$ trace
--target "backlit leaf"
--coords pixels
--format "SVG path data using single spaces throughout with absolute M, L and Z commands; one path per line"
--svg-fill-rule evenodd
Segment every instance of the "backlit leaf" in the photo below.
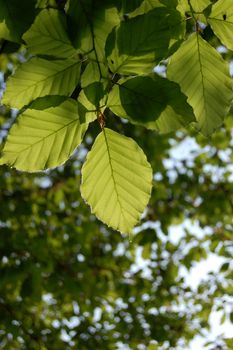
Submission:
M 170 45 L 182 38 L 183 33 L 182 24 L 181 26 L 182 19 L 180 15 L 176 10 L 163 7 L 159 7 L 152 10 L 145 14 L 123 21 L 108 38 L 106 45 L 106 54 L 108 58 L 108 63 L 111 71 L 115 73 L 130 74 L 134 73 L 139 74 L 147 71 L 152 71 L 153 66 L 168 55 Z
M 30 109 L 25 110 L 22 114 L 18 116 L 16 122 L 11 128 L 0 159 L 0 164 L 7 164 L 17 169 L 32 172 L 55 167 L 64 163 L 71 155 L 75 149 L 81 142 L 84 134 L 88 126 L 88 122 L 93 120 L 87 118 L 85 122 L 80 123 L 77 101 L 68 100 L 57 106 L 42 110 Z
M 198 14 L 199 14 L 206 8 L 211 4 L 211 0 L 189 0 L 179 0 L 177 8 L 181 13 L 183 13 L 187 12 L 191 13 L 191 9 L 194 11 L 195 15 L 196 18 Z M 190 6 L 191 4 L 191 8 Z
M 70 95 L 78 83 L 80 74 L 80 62 L 73 60 L 63 60 L 49 61 L 39 58 L 32 58 L 31 60 L 23 64 L 18 68 L 13 76 L 9 78 L 6 87 L 2 102 L 10 105 L 13 107 L 20 108 L 37 98 L 49 95 Z
M 133 123 L 142 125 L 148 128 L 158 130 L 162 132 L 170 132 L 179 128 L 195 120 L 192 109 L 187 103 L 185 95 L 182 94 L 179 87 L 176 83 L 170 81 L 157 75 L 152 76 L 144 76 L 126 79 L 123 79 L 116 84 L 110 93 L 108 101 L 108 106 L 112 112 L 121 117 L 129 120 Z
M 84 88 L 93 83 L 101 81 L 106 87 L 109 81 L 109 73 L 106 65 L 100 62 L 90 61 L 87 65 L 81 77 L 81 87 Z
M 184 42 L 178 50 L 171 58 L 168 65 L 168 78 L 176 82 L 180 85 L 182 92 L 187 95 L 189 104 L 193 107 L 194 113 L 198 122 L 197 126 L 204 135 L 209 135 L 218 127 L 222 124 L 224 118 L 229 111 L 230 103 L 232 96 L 232 86 L 229 75 L 227 63 L 222 58 L 219 53 L 208 44 L 197 32 L 190 36 L 188 40 Z
M 28 47 L 28 49 L 31 53 L 36 54 L 55 56 L 59 58 L 66 58 L 70 57 L 75 54 L 75 50 L 72 46 L 69 38 L 67 32 L 67 28 L 65 16 L 59 11 L 54 9 L 45 9 L 47 10 L 42 10 L 36 18 L 35 21 L 23 37 Z
M 124 233 L 130 233 L 139 220 L 149 200 L 152 183 L 152 170 L 143 152 L 136 143 L 136 142 L 107 128 L 105 128 L 97 137 L 91 151 L 87 154 L 87 159 L 82 169 L 82 176 L 81 193 L 83 197 L 91 207 L 92 212 L 105 223 L 111 227 Z
M 93 59 L 103 61 L 104 59 L 104 53 L 105 41 L 112 28 L 119 23 L 120 19 L 117 9 L 113 7 L 110 1 L 107 1 L 107 4 L 90 0 L 84 2 L 77 0 L 71 0 L 69 5 L 68 16 L 71 37 L 75 47 L 82 53 L 87 53 L 91 54 Z
M 233 4 L 231 0 L 220 0 L 214 4 L 208 20 L 214 32 L 224 45 L 231 50 L 233 50 Z

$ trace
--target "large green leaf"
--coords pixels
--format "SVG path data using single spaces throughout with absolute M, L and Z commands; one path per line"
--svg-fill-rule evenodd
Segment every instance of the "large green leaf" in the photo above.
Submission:
M 155 75 L 153 76 L 144 76 L 125 79 L 120 80 L 118 84 L 116 84 L 110 93 L 107 105 L 113 113 L 123 118 L 129 119 L 133 123 L 142 125 L 148 128 L 158 130 L 162 132 L 170 132 L 179 128 L 195 120 L 192 109 L 188 104 L 185 97 L 181 92 L 179 87 L 176 83 L 168 81 L 167 79 Z
M 25 110 L 22 114 L 18 116 L 16 121 L 10 130 L 7 140 L 2 151 L 2 155 L 0 159 L 0 164 L 7 164 L 20 170 L 32 172 L 55 167 L 64 163 L 71 155 L 75 149 L 81 142 L 84 134 L 88 126 L 88 122 L 92 121 L 92 118 L 81 123 L 79 118 L 77 101 L 72 100 L 68 100 L 57 106 L 42 110 L 30 109 Z
M 82 176 L 81 193 L 83 197 L 91 207 L 92 212 L 102 221 L 111 227 L 123 233 L 130 233 L 140 218 L 149 200 L 152 183 L 152 170 L 143 152 L 133 140 L 117 133 L 109 129 L 105 128 L 97 137 L 91 151 L 87 154 L 87 159 L 82 169 Z
M 31 60 L 23 64 L 18 68 L 13 76 L 9 78 L 6 87 L 2 102 L 10 105 L 13 107 L 20 108 L 37 98 L 48 95 L 70 95 L 78 83 L 80 75 L 80 67 L 81 63 L 75 60 L 61 60 L 49 61 L 39 58 L 32 58 Z
M 224 45 L 231 50 L 233 50 L 233 4 L 231 0 L 220 0 L 214 4 L 208 20 L 214 32 Z
M 109 35 L 106 45 L 106 54 L 108 58 L 108 63 L 111 70 L 114 73 L 129 74 L 135 73 L 140 74 L 147 71 L 152 71 L 152 69 L 159 61 L 167 56 L 169 51 L 170 46 L 174 44 L 177 40 L 181 39 L 183 34 L 182 19 L 179 12 L 173 9 L 162 7 L 158 7 L 145 14 L 124 21 Z
M 21 42 L 21 37 L 23 33 L 27 30 L 33 21 L 35 14 L 35 6 L 36 0 L 19 0 L 4 0 L 0 0 L 0 39 L 2 38 L 8 40 L 16 42 Z
M 193 107 L 194 113 L 198 122 L 197 126 L 205 136 L 209 135 L 218 127 L 222 124 L 224 118 L 229 110 L 230 102 L 232 98 L 232 84 L 229 75 L 229 71 L 227 63 L 223 60 L 219 53 L 208 44 L 198 33 L 194 33 L 189 38 L 170 59 L 168 66 L 168 78 L 176 82 L 180 85 L 182 92 L 187 95 L 189 104 Z
M 67 33 L 67 28 L 65 15 L 59 11 L 54 9 L 46 9 L 41 11 L 28 31 L 24 34 L 23 38 L 27 45 L 29 51 L 34 54 L 39 54 L 46 55 L 55 56 L 59 58 L 67 58 L 73 56 L 76 52 L 72 45 Z

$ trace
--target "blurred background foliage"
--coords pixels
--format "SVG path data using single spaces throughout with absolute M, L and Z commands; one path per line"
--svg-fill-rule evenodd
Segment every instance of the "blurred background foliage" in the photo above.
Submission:
M 151 200 L 140 224 L 135 230 L 131 239 L 109 229 L 95 218 L 79 196 L 80 169 L 94 137 L 99 131 L 98 123 L 94 122 L 87 134 L 84 143 L 64 166 L 54 170 L 38 174 L 25 174 L 4 166 L 0 169 L 0 348 L 8 350 L 25 349 L 35 350 L 106 349 L 188 349 L 188 343 L 200 334 L 206 341 L 206 349 L 233 349 L 232 340 L 224 335 L 214 336 L 207 342 L 212 312 L 221 312 L 221 323 L 233 324 L 233 271 L 232 267 L 233 201 L 233 119 L 231 114 L 221 129 L 216 132 L 211 139 L 205 138 L 192 129 L 167 135 L 160 135 L 108 116 L 106 124 L 135 139 L 143 149 L 154 169 L 154 186 Z M 6 77 L 28 56 L 23 47 L 2 40 L 0 54 L 0 83 L 3 90 Z M 1 144 L 17 112 L 0 106 Z M 199 275 L 214 255 L 214 265 L 202 280 Z M 233 56 L 224 50 L 223 54 L 230 62 Z M 206 28 L 204 34 L 210 40 L 214 40 Z M 189 283 L 189 277 L 197 279 L 198 283 Z M 47 6 L 49 1 L 41 1 L 41 6 Z

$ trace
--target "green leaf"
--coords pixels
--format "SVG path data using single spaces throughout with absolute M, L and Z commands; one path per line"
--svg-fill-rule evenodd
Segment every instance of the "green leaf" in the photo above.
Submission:
M 168 9 L 164 7 L 160 7 L 152 10 L 145 14 L 127 20 L 121 23 L 110 35 L 106 43 L 106 54 L 108 58 L 108 62 L 110 69 L 113 73 L 130 74 L 139 74 L 150 71 L 162 59 L 168 55 L 170 46 L 182 38 L 183 34 L 182 19 L 179 12 L 173 9 Z
M 122 13 L 127 14 L 131 13 L 133 11 L 136 9 L 141 7 L 141 4 L 145 1 L 141 0 L 133 0 L 135 1 L 122 0 Z M 159 0 L 155 0 L 157 1 Z
M 231 0 L 220 0 L 214 4 L 208 20 L 215 34 L 228 49 L 233 50 L 233 4 Z
M 79 80 L 81 62 L 74 60 L 63 60 L 49 61 L 39 58 L 32 58 L 31 60 L 23 64 L 18 68 L 13 76 L 8 79 L 2 102 L 10 105 L 13 107 L 20 108 L 26 105 L 34 99 L 48 95 L 70 95 L 76 86 Z
M 104 59 L 104 50 L 106 38 L 111 31 L 113 27 L 120 23 L 120 18 L 116 7 L 111 6 L 113 5 L 108 0 L 107 4 L 103 2 L 98 2 L 90 0 L 84 2 L 77 0 L 70 0 L 68 12 L 68 18 L 70 30 L 70 34 L 74 45 L 81 53 L 92 53 L 92 58 L 96 60 L 103 61 Z
M 159 7 L 169 7 L 175 9 L 177 5 L 177 1 L 175 0 L 144 0 L 138 8 L 136 8 L 133 12 L 129 14 L 129 17 L 134 17 L 145 13 L 148 12 L 153 9 Z
M 80 48 L 81 51 L 90 51 L 92 48 L 92 40 L 91 33 L 90 22 L 88 14 L 92 5 L 92 0 L 87 0 L 84 2 L 77 0 L 70 0 L 69 7 L 67 12 L 68 26 L 70 30 L 70 35 L 75 48 Z M 86 42 L 84 46 L 84 43 L 89 36 L 89 43 Z
M 55 96 L 47 95 L 49 96 L 41 97 L 40 97 L 30 103 L 26 108 L 32 109 L 41 110 L 47 109 L 51 107 L 55 107 L 59 105 L 63 102 L 67 100 L 67 96 L 61 96 L 53 95 Z
M 7 164 L 19 170 L 32 172 L 55 167 L 64 163 L 71 155 L 75 149 L 81 142 L 84 134 L 88 126 L 88 122 L 92 121 L 90 119 L 80 123 L 78 112 L 78 104 L 73 100 L 67 100 L 58 106 L 42 110 L 30 109 L 25 110 L 22 114 L 18 116 L 15 123 L 10 130 L 0 158 L 0 164 Z
M 229 270 L 230 263 L 228 262 L 224 262 L 226 263 L 223 263 L 221 267 L 220 272 L 225 272 Z
M 155 121 L 160 115 L 165 108 L 166 104 L 166 98 L 163 92 L 164 91 L 160 91 L 160 87 L 151 77 L 143 76 L 133 77 L 135 78 L 124 79 L 120 80 L 113 88 L 109 95 L 108 103 L 108 107 L 116 114 L 122 117 L 129 117 L 131 121 L 135 121 L 137 123 L 141 123 L 143 124 L 151 121 Z
M 142 1 L 141 5 L 137 8 L 131 13 L 129 15 L 130 18 L 140 15 L 142 15 L 157 7 L 161 7 L 163 6 L 159 0 L 145 0 L 143 1 Z
M 195 12 L 193 13 L 198 13 L 198 14 L 202 12 L 211 4 L 211 0 L 189 0 L 179 0 L 179 2 L 177 8 L 181 13 L 185 14 L 185 12 L 187 12 L 191 13 L 191 8 Z M 190 1 L 190 5 L 189 3 Z M 190 6 L 191 3 L 191 7 Z
M 35 6 L 36 0 L 21 0 L 19 4 L 19 0 L 0 0 L 0 39 L 4 39 L 9 40 L 15 42 L 21 42 L 21 37 L 23 33 L 27 30 L 33 21 L 35 14 Z
M 89 62 L 84 71 L 81 77 L 81 85 L 84 90 L 85 94 L 89 100 L 95 107 L 97 109 L 103 105 L 107 104 L 106 103 L 106 90 L 109 84 L 108 74 L 107 66 L 99 62 L 91 62 L 93 61 Z
M 90 61 L 87 65 L 81 77 L 81 84 L 82 88 L 84 88 L 93 83 L 98 82 L 100 81 L 104 83 L 105 87 L 107 85 L 109 80 L 109 76 L 108 69 L 106 65 L 100 62 Z
M 36 54 L 46 55 L 53 56 L 60 58 L 67 58 L 73 56 L 76 52 L 72 45 L 67 33 L 67 28 L 65 15 L 59 11 L 54 9 L 46 9 L 41 11 L 28 31 L 24 34 L 23 38 L 27 45 L 29 52 Z
M 194 11 L 198 13 L 198 12 L 202 12 L 211 4 L 211 0 L 201 0 L 195 1 L 197 0 L 191 0 L 191 4 Z
M 195 120 L 192 109 L 188 104 L 185 97 L 181 92 L 179 86 L 175 83 L 170 81 L 155 74 L 154 76 L 144 76 L 125 79 L 120 80 L 118 84 L 115 85 L 109 95 L 108 103 L 107 104 L 113 113 L 123 118 L 129 119 L 132 123 L 139 124 L 148 128 L 158 130 L 164 133 L 173 131 Z
M 100 112 L 104 112 L 105 107 L 106 105 L 104 101 L 100 101 L 98 111 L 95 105 L 88 99 L 84 91 L 85 90 L 82 90 L 79 95 L 78 98 L 78 111 L 80 118 L 81 121 L 90 120 L 94 120 L 97 118 L 97 114 Z
M 173 80 L 179 84 L 183 93 L 188 96 L 188 102 L 193 107 L 194 113 L 198 122 L 197 126 L 204 135 L 208 136 L 218 127 L 222 124 L 224 118 L 229 111 L 230 103 L 232 96 L 232 86 L 227 63 L 223 60 L 219 53 L 209 45 L 206 41 L 202 39 L 198 33 L 193 33 L 188 40 L 184 42 L 178 50 L 171 58 L 169 62 L 167 74 L 169 79 Z
M 148 163 L 144 154 L 135 141 L 117 133 L 109 129 L 105 128 L 97 137 L 91 151 L 87 154 L 87 159 L 82 169 L 82 176 L 81 193 L 83 197 L 91 207 L 92 212 L 102 221 L 111 227 L 124 233 L 130 233 L 139 220 L 149 200 L 152 184 L 152 171 L 149 163 Z
M 93 83 L 84 89 L 85 94 L 89 101 L 95 106 L 97 110 L 104 104 L 105 106 L 104 96 L 105 98 L 105 93 L 103 85 L 101 82 L 97 82 Z

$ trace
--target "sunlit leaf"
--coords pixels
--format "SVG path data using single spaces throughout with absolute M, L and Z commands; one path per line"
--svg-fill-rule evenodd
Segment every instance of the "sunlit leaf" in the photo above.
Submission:
M 45 9 L 47 10 L 42 10 L 36 18 L 35 21 L 23 37 L 27 45 L 29 51 L 34 54 L 39 54 L 46 55 L 55 56 L 59 58 L 66 58 L 70 57 L 75 54 L 75 50 L 72 46 L 69 38 L 67 32 L 67 28 L 65 16 L 59 11 L 54 9 Z
M 86 67 L 81 77 L 81 84 L 82 88 L 84 88 L 91 84 L 95 82 L 99 82 L 101 81 L 106 86 L 108 83 L 108 79 L 109 73 L 106 65 L 100 62 L 90 61 Z
M 197 16 L 205 9 L 211 4 L 211 0 L 190 0 L 179 0 L 177 7 L 177 9 L 183 13 L 187 12 L 191 13 L 193 10 L 195 14 L 195 16 Z
M 167 79 L 155 75 L 153 76 L 144 76 L 120 80 L 114 87 L 110 93 L 107 105 L 111 110 L 112 112 L 121 117 L 129 120 L 133 123 L 142 125 L 148 128 L 158 130 L 162 132 L 170 132 L 179 128 L 195 120 L 192 109 L 188 104 L 185 97 L 181 92 L 179 87 L 176 83 L 168 81 Z
M 10 130 L 9 134 L 0 159 L 0 164 L 7 164 L 17 169 L 32 172 L 55 167 L 64 163 L 71 155 L 75 149 L 80 143 L 87 128 L 90 120 L 80 123 L 77 103 L 72 100 L 67 100 L 58 106 L 40 110 L 32 109 L 28 109 L 18 116 L 16 121 Z
M 34 99 L 51 94 L 52 95 L 70 95 L 78 83 L 80 74 L 80 62 L 75 60 L 63 60 L 49 61 L 39 58 L 32 58 L 31 60 L 23 64 L 18 68 L 13 76 L 9 78 L 6 87 L 2 102 L 10 105 L 13 107 L 20 108 L 26 105 Z
M 230 103 L 232 96 L 232 85 L 229 76 L 229 72 L 227 64 L 222 58 L 219 53 L 210 46 L 197 32 L 190 36 L 188 40 L 184 42 L 178 50 L 171 58 L 168 65 L 168 78 L 176 82 L 180 85 L 182 92 L 187 95 L 189 104 L 193 107 L 194 113 L 198 122 L 197 126 L 204 135 L 209 135 L 218 127 L 222 124 L 224 118 L 229 111 Z
M 220 0 L 214 4 L 208 20 L 214 32 L 224 45 L 231 50 L 233 50 L 233 39 L 232 41 L 233 35 L 233 4 L 231 0 Z
M 161 7 L 154 9 L 143 15 L 132 18 L 122 22 L 109 36 L 106 45 L 106 54 L 108 58 L 108 63 L 110 68 L 113 73 L 130 74 L 134 73 L 139 74 L 150 71 L 162 58 L 166 57 L 169 51 L 170 44 L 182 38 L 183 32 L 181 23 L 182 19 L 180 15 L 176 10 Z
M 116 8 L 112 6 L 111 2 L 108 1 L 106 5 L 104 2 L 97 2 L 90 0 L 84 2 L 77 0 L 71 0 L 69 4 L 68 15 L 68 20 L 70 24 L 70 33 L 75 47 L 82 53 L 89 53 L 96 60 L 103 61 L 104 57 L 104 53 L 105 41 L 112 28 L 118 24 L 120 20 L 120 17 Z
M 91 207 L 92 212 L 105 223 L 111 227 L 124 233 L 130 233 L 139 220 L 149 200 L 151 190 L 152 172 L 151 168 L 143 152 L 136 143 L 136 142 L 107 128 L 105 128 L 97 137 L 93 146 L 82 169 L 82 176 L 81 193 L 83 197 Z

